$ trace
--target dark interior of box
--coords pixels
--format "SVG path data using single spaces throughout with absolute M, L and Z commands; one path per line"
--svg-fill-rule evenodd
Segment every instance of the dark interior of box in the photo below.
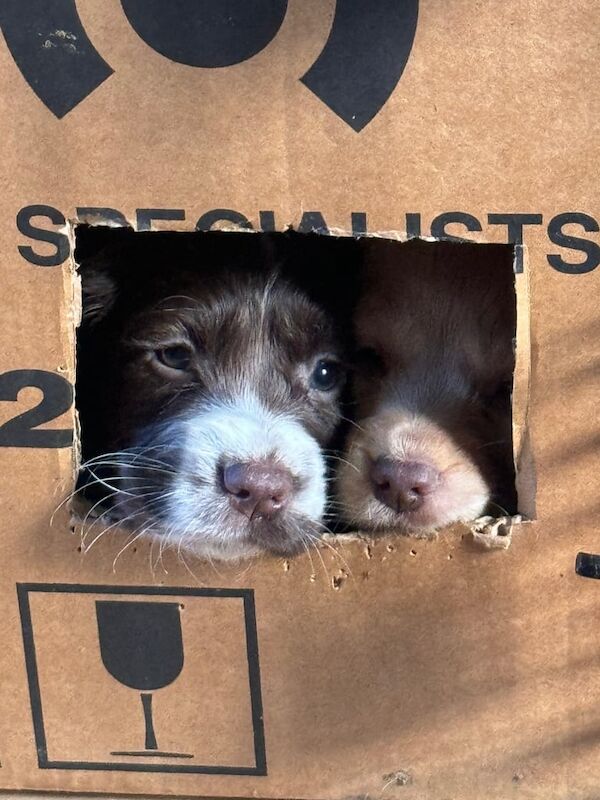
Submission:
M 118 283 L 121 315 L 129 302 L 133 311 L 151 283 L 174 279 L 178 272 L 233 270 L 242 276 L 266 274 L 274 269 L 324 311 L 334 326 L 344 347 L 344 366 L 348 377 L 340 397 L 342 418 L 327 446 L 330 473 L 334 473 L 344 457 L 347 436 L 361 424 L 356 397 L 356 373 L 361 371 L 369 382 L 386 381 L 382 354 L 356 343 L 354 320 L 369 274 L 364 263 L 390 259 L 390 252 L 398 254 L 398 270 L 412 270 L 418 287 L 420 264 L 430 260 L 435 248 L 437 261 L 448 264 L 448 286 L 452 285 L 452 265 L 457 260 L 485 265 L 490 260 L 495 264 L 480 280 L 498 282 L 504 327 L 494 333 L 514 349 L 516 322 L 516 300 L 513 269 L 514 249 L 510 246 L 412 240 L 404 243 L 368 238 L 338 237 L 290 232 L 271 234 L 240 232 L 135 232 L 131 229 L 77 225 L 75 258 L 84 293 L 94 286 L 93 312 L 101 317 L 115 298 L 102 282 L 105 273 L 107 287 Z M 111 423 L 110 381 L 106 373 L 122 355 L 102 324 L 78 328 L 77 354 L 76 405 L 79 414 L 81 459 L 84 463 L 106 451 L 107 428 Z M 501 489 L 492 499 L 486 512 L 496 517 L 517 512 L 511 425 L 507 424 L 500 437 L 482 440 L 472 448 L 476 460 L 481 452 L 505 466 Z M 84 507 L 97 504 L 101 509 L 107 487 L 112 487 L 109 464 L 95 470 L 93 482 L 82 470 L 79 495 Z M 510 421 L 512 384 L 478 391 L 477 400 L 486 405 L 485 414 L 498 413 Z M 338 500 L 332 504 L 328 519 L 328 528 L 335 533 L 357 528 L 340 517 Z M 481 311 L 465 293 L 464 317 L 476 319 Z M 457 339 L 457 350 L 471 347 Z M 170 349 L 169 358 L 177 358 L 177 350 Z M 389 317 L 382 314 L 382 327 Z

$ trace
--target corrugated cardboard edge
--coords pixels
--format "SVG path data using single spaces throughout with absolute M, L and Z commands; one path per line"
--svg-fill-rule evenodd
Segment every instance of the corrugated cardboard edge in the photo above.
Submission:
M 75 240 L 75 224 L 68 220 L 61 232 L 68 237 L 70 248 L 69 256 L 62 265 L 63 296 L 63 304 L 60 316 L 62 350 L 65 355 L 66 367 L 65 377 L 75 388 L 76 368 L 76 331 L 81 319 L 81 282 L 77 272 L 74 258 Z M 73 443 L 71 448 L 72 480 L 75 480 L 79 468 L 80 458 L 80 432 L 78 415 L 73 401 L 71 413 L 73 429 Z
M 529 413 L 532 370 L 530 273 L 529 261 L 527 249 L 522 245 L 515 245 L 515 260 L 519 247 L 522 252 L 523 272 L 515 274 L 515 283 L 517 304 L 516 357 L 513 386 L 513 411 L 512 416 L 513 444 L 519 512 L 530 520 L 535 519 L 536 513 L 535 497 L 536 493 L 536 473 L 530 436 Z
M 515 365 L 513 385 L 512 429 L 513 437 L 513 456 L 515 467 L 519 509 L 519 515 L 511 519 L 511 531 L 514 526 L 535 518 L 535 495 L 536 485 L 534 464 L 529 433 L 528 418 L 531 372 L 530 283 L 527 250 L 523 245 L 513 245 L 516 265 L 519 248 L 522 253 L 523 272 L 515 274 L 515 290 L 517 306 L 517 326 L 515 338 Z M 76 334 L 81 320 L 82 304 L 81 283 L 75 259 L 75 233 L 78 225 L 103 226 L 114 228 L 125 227 L 112 220 L 96 216 L 68 220 L 66 230 L 70 245 L 70 254 L 64 265 L 63 272 L 65 310 L 63 316 L 63 336 L 69 356 L 69 379 L 75 385 L 76 363 Z M 449 240 L 461 244 L 459 237 L 440 238 L 423 235 L 415 237 L 402 230 L 370 231 L 358 234 L 345 228 L 330 228 L 327 234 L 317 229 L 307 233 L 314 235 L 327 235 L 336 237 L 381 238 L 404 243 L 414 238 L 429 242 Z M 76 480 L 81 458 L 79 418 L 74 404 L 72 413 L 74 430 L 73 459 L 73 481 Z M 224 233 L 262 233 L 260 229 L 242 228 L 230 223 L 226 223 L 217 229 Z M 473 526 L 480 526 L 481 520 L 474 520 L 472 524 L 458 525 L 464 538 L 465 533 L 473 535 Z M 489 244 L 485 237 L 481 235 L 461 241 L 468 243 Z M 293 222 L 282 225 L 276 232 L 283 233 L 297 229 L 297 225 Z M 350 540 L 358 539 L 369 542 L 369 534 L 358 532 L 348 536 Z M 492 520 L 498 522 L 508 519 L 501 516 Z M 128 219 L 128 226 L 135 230 L 135 225 Z M 324 546 L 332 546 L 325 543 L 330 538 L 324 535 Z M 335 538 L 340 542 L 345 535 L 339 535 Z M 503 549 L 509 546 L 510 541 L 508 537 Z M 76 517 L 71 520 L 75 523 L 79 521 Z M 428 538 L 436 538 L 437 533 Z M 178 230 L 172 232 L 191 232 Z

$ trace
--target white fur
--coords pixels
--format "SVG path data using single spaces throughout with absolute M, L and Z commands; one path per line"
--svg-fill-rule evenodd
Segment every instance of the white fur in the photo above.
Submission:
M 160 535 L 168 537 L 168 543 L 192 552 L 196 555 L 221 558 L 234 558 L 256 554 L 258 548 L 246 540 L 251 522 L 232 507 L 218 479 L 218 466 L 232 463 L 274 459 L 290 472 L 297 481 L 299 487 L 292 499 L 286 513 L 318 521 L 324 513 L 326 498 L 325 463 L 317 442 L 292 416 L 272 413 L 252 394 L 245 393 L 234 399 L 209 405 L 200 403 L 183 418 L 171 422 L 164 433 L 165 441 L 181 450 L 182 458 L 167 501 L 166 524 Z

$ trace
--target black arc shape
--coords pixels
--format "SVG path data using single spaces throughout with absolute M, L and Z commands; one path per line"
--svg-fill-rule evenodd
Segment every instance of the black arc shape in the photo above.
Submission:
M 357 132 L 361 131 L 376 115 L 386 103 L 401 77 L 411 52 L 415 36 L 418 16 L 418 0 L 369 0 L 368 4 L 362 0 L 337 0 L 336 8 L 331 32 L 323 50 L 316 61 L 300 80 L 337 115 Z
M 212 68 L 225 67 L 245 61 L 264 49 L 276 35 L 284 19 L 288 4 L 287 0 L 168 0 L 121 0 L 124 12 L 136 33 L 154 50 L 173 61 L 196 67 Z
M 3 0 L 0 9 L 0 22 L 9 50 L 29 86 L 56 117 L 61 118 L 67 114 L 111 75 L 113 71 L 92 45 L 83 27 L 76 9 L 75 0 Z

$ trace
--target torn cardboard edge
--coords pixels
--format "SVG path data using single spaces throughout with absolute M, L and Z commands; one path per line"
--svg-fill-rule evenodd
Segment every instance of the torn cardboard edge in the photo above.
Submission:
M 510 547 L 512 540 L 513 527 L 524 521 L 521 515 L 507 516 L 496 518 L 486 515 L 474 521 L 470 526 L 470 537 L 473 544 L 486 550 L 496 550 L 500 549 L 505 550 Z
M 513 262 L 515 266 L 520 259 L 523 265 L 522 273 L 514 270 L 514 282 L 517 307 L 515 339 L 515 366 L 513 374 L 512 413 L 513 458 L 519 513 L 513 516 L 485 516 L 464 525 L 466 533 L 474 543 L 486 549 L 508 549 L 512 540 L 512 532 L 515 525 L 535 519 L 535 493 L 536 485 L 534 463 L 529 432 L 529 407 L 531 372 L 530 291 L 528 251 L 524 245 L 510 244 L 514 251 Z M 69 220 L 61 230 L 68 236 L 70 253 L 63 266 L 63 278 L 65 305 L 62 327 L 69 355 L 67 368 L 69 379 L 75 387 L 77 329 L 81 323 L 82 307 L 82 286 L 75 255 L 77 228 L 81 226 L 118 228 L 130 228 L 133 232 L 154 233 L 191 233 L 195 231 L 155 229 L 140 231 L 126 218 L 128 225 L 122 225 L 120 221 L 95 214 Z M 402 244 L 415 239 L 432 243 L 444 241 L 459 244 L 494 244 L 479 236 L 469 239 L 449 235 L 444 237 L 420 236 L 409 236 L 406 231 L 371 231 L 358 234 L 351 230 L 340 228 L 329 228 L 327 232 L 316 228 L 302 233 L 308 236 L 319 236 L 385 239 Z M 78 413 L 73 403 L 72 481 L 74 485 L 81 465 L 81 433 Z M 237 226 L 225 220 L 215 231 L 223 233 L 284 233 L 296 231 L 293 224 L 287 224 L 277 231 L 265 231 Z M 331 538 L 340 543 L 358 538 L 363 540 L 375 537 L 359 534 L 323 534 L 323 546 L 331 546 Z M 77 526 L 82 522 L 70 501 L 71 526 Z M 389 532 L 389 537 L 421 538 L 414 535 L 409 536 L 400 532 Z M 434 532 L 424 538 L 436 538 L 439 532 Z M 376 538 L 387 538 L 385 533 Z
M 65 260 L 62 271 L 63 287 L 63 312 L 61 316 L 61 337 L 66 343 L 64 350 L 67 355 L 67 371 L 66 376 L 73 386 L 74 398 L 72 407 L 73 441 L 71 448 L 72 483 L 75 483 L 81 462 L 81 438 L 79 416 L 77 412 L 75 398 L 77 330 L 81 322 L 82 312 L 82 293 L 81 282 L 74 256 L 75 252 L 75 235 L 76 225 L 69 220 L 61 231 L 67 236 L 69 243 L 69 257 Z
M 529 419 L 532 373 L 531 324 L 531 303 L 530 262 L 528 248 L 523 245 L 514 245 L 516 266 L 519 249 L 521 253 L 522 272 L 518 273 L 515 268 L 515 292 L 517 305 L 515 343 L 515 366 L 513 374 L 512 409 L 512 428 L 515 477 L 519 512 L 526 518 L 533 521 L 536 517 L 536 471 L 530 435 L 530 423 Z
M 532 521 L 519 514 L 495 517 L 486 514 L 470 522 L 454 523 L 447 528 L 430 533 L 422 534 L 388 533 L 379 535 L 360 531 L 336 534 L 326 533 L 321 536 L 324 546 L 337 545 L 341 547 L 348 544 L 360 544 L 365 550 L 367 558 L 371 558 L 372 552 L 377 545 L 383 544 L 390 553 L 395 552 L 394 544 L 397 540 L 419 542 L 436 542 L 442 535 L 447 539 L 452 539 L 459 543 L 464 541 L 476 549 L 485 551 L 506 550 L 511 546 L 513 534 L 523 525 L 530 525 Z M 416 555 L 416 551 L 412 549 L 409 554 Z

